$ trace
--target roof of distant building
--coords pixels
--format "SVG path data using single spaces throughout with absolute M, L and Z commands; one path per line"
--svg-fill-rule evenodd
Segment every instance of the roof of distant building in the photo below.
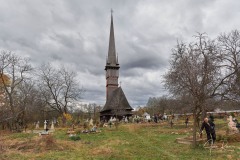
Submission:
M 129 105 L 128 100 L 127 100 L 125 95 L 121 87 L 119 87 L 115 90 L 114 90 L 108 101 L 106 103 L 104 107 L 101 112 L 108 111 L 112 110 L 112 112 L 116 112 L 120 113 L 125 111 L 123 110 L 133 110 L 133 108 Z

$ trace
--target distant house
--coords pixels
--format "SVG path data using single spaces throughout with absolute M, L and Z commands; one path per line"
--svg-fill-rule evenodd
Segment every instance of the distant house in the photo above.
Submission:
M 142 116 L 145 120 L 151 120 L 151 118 L 150 113 L 149 115 L 146 111 Z

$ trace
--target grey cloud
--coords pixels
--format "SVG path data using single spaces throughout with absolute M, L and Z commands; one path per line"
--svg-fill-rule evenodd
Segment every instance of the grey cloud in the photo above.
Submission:
M 163 66 L 167 65 L 167 62 L 161 62 L 161 60 L 157 57 L 151 57 L 151 56 L 150 54 L 148 58 L 148 56 L 144 57 L 136 58 L 136 59 L 134 58 L 131 62 L 127 62 L 129 63 L 122 66 L 124 67 L 122 67 L 124 70 L 136 68 L 143 68 L 156 69 L 160 69 L 162 65 Z
M 158 96 L 166 93 L 161 82 L 161 76 L 168 66 L 168 60 L 171 54 L 171 50 L 176 44 L 177 39 L 187 41 L 191 40 L 196 31 L 205 32 L 211 35 L 215 36 L 221 32 L 227 32 L 233 29 L 240 28 L 240 21 L 237 19 L 240 14 L 238 7 L 240 2 L 234 0 L 224 1 L 216 1 L 201 0 L 197 1 L 187 0 L 176 0 L 172 1 L 164 0 L 151 0 L 147 1 L 141 0 L 125 0 L 117 1 L 107 0 L 103 1 L 89 0 L 55 0 L 51 1 L 43 0 L 27 0 L 23 1 L 13 0 L 0 0 L 0 48 L 8 49 L 22 55 L 30 58 L 33 65 L 37 66 L 44 62 L 52 62 L 62 64 L 69 65 L 76 69 L 79 75 L 79 79 L 87 91 L 84 96 L 84 101 L 95 102 L 95 103 L 104 104 L 105 98 L 105 73 L 104 69 L 107 54 L 110 22 L 110 9 L 113 8 L 113 10 L 116 44 L 117 51 L 119 55 L 120 71 L 120 79 L 123 83 L 123 88 L 130 102 L 134 107 L 140 105 L 145 105 L 149 97 Z
M 52 53 L 51 58 L 54 60 L 62 60 L 62 59 L 59 55 L 53 54 Z

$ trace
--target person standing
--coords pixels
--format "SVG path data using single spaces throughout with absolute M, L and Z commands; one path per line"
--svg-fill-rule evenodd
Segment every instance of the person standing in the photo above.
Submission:
M 189 118 L 187 117 L 185 121 L 186 127 L 187 128 L 188 128 Z
M 209 142 L 210 143 L 209 139 L 210 141 L 212 138 L 212 142 L 214 143 L 216 139 L 215 126 L 215 124 L 211 121 L 208 120 L 208 118 L 204 118 L 204 120 L 202 124 L 200 132 L 200 136 L 202 137 L 202 133 L 204 128 L 205 130 L 207 135 L 207 139 Z

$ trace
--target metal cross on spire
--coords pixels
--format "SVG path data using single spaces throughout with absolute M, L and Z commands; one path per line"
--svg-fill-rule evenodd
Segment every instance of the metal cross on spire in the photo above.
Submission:
M 111 9 L 111 13 L 112 15 L 114 11 L 112 10 L 114 9 Z

